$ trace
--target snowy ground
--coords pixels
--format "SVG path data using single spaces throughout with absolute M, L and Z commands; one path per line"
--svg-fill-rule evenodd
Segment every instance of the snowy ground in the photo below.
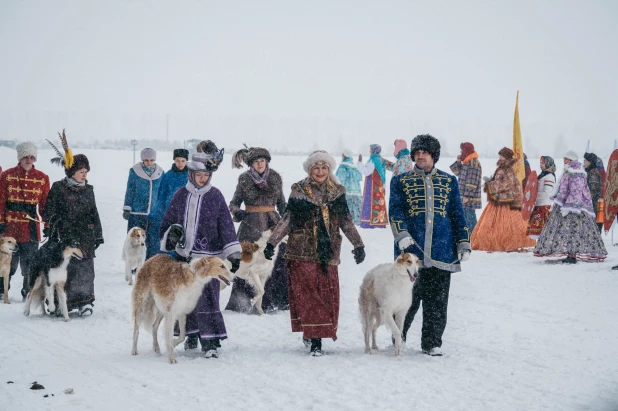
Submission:
M 0 410 L 168 410 L 172 407 L 186 410 L 209 409 L 229 410 L 320 409 L 367 410 L 371 409 L 498 410 L 618 410 L 617 274 L 609 269 L 618 262 L 618 253 L 606 237 L 609 257 L 605 263 L 582 263 L 572 266 L 556 265 L 528 254 L 474 252 L 463 272 L 452 276 L 448 324 L 444 337 L 445 357 L 429 357 L 420 353 L 420 313 L 409 333 L 405 356 L 395 359 L 389 335 L 383 328 L 379 331 L 380 353 L 365 355 L 357 304 L 358 288 L 365 272 L 375 265 L 392 259 L 392 236 L 388 230 L 360 230 L 367 247 L 367 259 L 361 266 L 354 265 L 349 242 L 344 242 L 340 269 L 341 297 L 339 340 L 324 342 L 325 357 L 310 358 L 299 334 L 291 334 L 287 311 L 261 317 L 223 312 L 230 339 L 223 341 L 222 356 L 218 360 L 202 358 L 198 351 L 186 352 L 177 347 L 178 365 L 170 366 L 164 356 L 153 354 L 147 333 L 141 333 L 140 356 L 131 356 L 130 287 L 124 282 L 123 265 L 119 258 L 126 228 L 121 212 L 125 184 L 133 153 L 123 151 L 84 151 L 91 160 L 90 183 L 94 185 L 106 242 L 96 258 L 96 300 L 94 316 L 73 319 L 67 323 L 37 314 L 26 319 L 19 294 L 20 274 L 16 275 L 10 295 L 12 305 L 0 305 Z M 301 157 L 274 157 L 272 167 L 282 172 L 286 187 L 303 177 Z M 229 170 L 229 155 L 225 164 L 212 181 L 230 200 L 239 171 Z M 62 176 L 62 170 L 48 163 L 52 151 L 43 150 L 37 165 L 55 181 Z M 16 164 L 14 151 L 0 147 L 0 163 L 5 169 Z M 159 162 L 167 169 L 171 164 L 171 153 L 159 153 Z M 495 160 L 483 160 L 486 175 L 493 171 Z M 45 391 L 30 391 L 33 380 L 45 385 Z M 452 159 L 441 159 L 439 166 L 447 171 Z M 222 293 L 223 305 L 229 296 L 229 288 Z M 72 395 L 62 394 L 67 387 L 75 389 Z

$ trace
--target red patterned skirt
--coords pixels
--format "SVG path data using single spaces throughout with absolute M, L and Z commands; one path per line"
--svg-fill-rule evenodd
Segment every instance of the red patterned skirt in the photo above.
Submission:
M 534 239 L 538 239 L 543 229 L 549 218 L 551 211 L 551 206 L 536 206 L 533 210 L 528 223 L 528 227 L 526 233 L 530 238 Z

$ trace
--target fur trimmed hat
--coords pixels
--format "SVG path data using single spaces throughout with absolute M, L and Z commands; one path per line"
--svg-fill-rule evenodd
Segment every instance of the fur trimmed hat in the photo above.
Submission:
M 185 149 L 174 149 L 173 154 L 173 159 L 175 159 L 179 157 L 183 158 L 187 160 L 189 159 L 189 151 Z
M 232 167 L 238 169 L 242 168 L 244 164 L 251 168 L 253 162 L 261 158 L 265 159 L 269 162 L 271 161 L 271 157 L 270 153 L 267 149 L 259 147 L 253 147 L 249 148 L 245 143 L 244 147 L 235 152 L 232 156 Z
M 597 164 L 598 157 L 596 154 L 592 153 L 585 153 L 584 155 L 584 159 L 588 161 L 593 165 L 596 167 L 596 162 Z
M 353 153 L 349 148 L 348 150 L 347 148 L 342 150 L 342 155 L 347 158 L 351 158 L 355 155 Z
M 329 176 L 332 181 L 338 184 L 340 184 L 334 173 L 337 164 L 334 158 L 325 150 L 314 150 L 303 163 L 303 167 L 306 173 L 311 177 L 311 169 L 317 165 L 325 164 L 329 169 Z
M 155 150 L 151 148 L 143 148 L 140 153 L 140 157 L 142 161 L 147 160 L 155 160 L 156 162 L 156 150 Z
M 25 157 L 32 156 L 36 157 L 35 158 L 36 160 L 37 156 L 37 147 L 32 142 L 26 141 L 27 142 L 18 143 L 20 144 L 16 145 L 17 157 L 18 161 Z
M 568 150 L 563 157 L 573 161 L 577 161 L 579 157 L 579 156 L 575 151 L 571 150 Z
M 424 135 L 418 135 L 412 140 L 410 150 L 410 154 L 412 158 L 414 158 L 415 152 L 421 150 L 429 153 L 433 159 L 436 164 L 440 157 L 440 151 L 441 147 L 439 141 L 434 137 L 428 134 Z
M 500 155 L 504 157 L 508 160 L 508 159 L 512 159 L 514 156 L 514 154 L 513 150 L 507 147 L 503 147 L 498 153 Z
M 269 162 L 271 161 L 271 157 L 270 153 L 267 149 L 259 147 L 251 147 L 247 155 L 247 161 L 249 165 L 253 164 L 254 161 L 260 158 L 264 158 L 265 159 Z
M 89 173 L 90 169 L 89 161 L 86 155 L 82 154 L 78 154 L 73 156 L 73 164 L 70 168 L 65 168 L 65 173 L 67 177 L 71 177 L 79 170 L 85 168 Z

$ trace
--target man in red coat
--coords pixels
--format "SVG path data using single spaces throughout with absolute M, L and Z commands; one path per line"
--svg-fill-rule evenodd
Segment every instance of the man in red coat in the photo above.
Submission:
M 38 247 L 40 236 L 39 223 L 34 220 L 41 220 L 37 215 L 37 205 L 39 215 L 43 215 L 44 207 L 50 187 L 49 177 L 44 173 L 35 169 L 34 165 L 37 155 L 37 148 L 32 142 L 23 142 L 16 146 L 18 162 L 17 166 L 8 169 L 0 174 L 0 235 L 14 237 L 17 242 L 17 250 L 11 261 L 10 278 L 14 275 L 19 264 L 23 277 L 22 296 L 23 300 L 29 291 L 28 278 L 30 263 Z M 2 278 L 0 280 L 0 292 L 4 291 Z

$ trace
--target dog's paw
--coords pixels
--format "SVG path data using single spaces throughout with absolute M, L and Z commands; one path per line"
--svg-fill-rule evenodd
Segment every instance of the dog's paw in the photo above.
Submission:
M 131 354 L 135 356 L 136 355 L 138 355 L 138 351 L 136 349 L 132 349 Z
M 5 300 L 4 303 L 6 304 L 10 304 L 10 301 L 9 300 Z
M 174 358 L 169 358 L 169 363 L 172 364 L 176 364 L 177 362 L 178 361 Z
M 370 354 L 372 353 L 371 348 L 365 348 L 365 354 Z
M 153 346 L 153 350 L 156 354 L 160 354 L 161 352 L 160 348 L 157 344 L 157 346 Z
M 373 346 L 372 344 L 372 349 L 378 351 L 379 349 L 379 348 L 375 343 Z

